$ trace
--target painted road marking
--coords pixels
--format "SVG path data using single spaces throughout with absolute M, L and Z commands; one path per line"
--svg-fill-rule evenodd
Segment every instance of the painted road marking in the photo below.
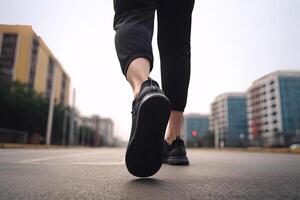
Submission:
M 30 159 L 19 161 L 16 162 L 18 163 L 26 163 L 39 162 L 44 161 L 55 160 L 59 159 L 68 158 L 77 157 L 85 155 L 92 155 L 92 153 L 77 153 L 79 154 L 74 154 L 66 155 L 58 156 L 46 157 L 34 159 Z M 95 154 L 94 152 L 93 154 Z
M 110 165 L 124 165 L 125 163 L 124 159 L 120 160 L 122 161 L 110 162 L 88 162 L 84 161 L 80 162 L 81 161 L 71 162 L 52 163 L 47 162 L 43 162 L 43 161 L 60 160 L 66 158 L 71 158 L 84 156 L 99 155 L 99 152 L 95 152 L 91 153 L 80 153 L 67 155 L 55 156 L 32 159 L 29 159 L 18 161 L 15 163 L 22 164 L 37 164 L 56 165 L 62 164 L 75 165 L 103 165 L 101 166 Z
M 125 163 L 125 161 L 121 161 L 117 162 L 71 162 L 68 164 L 75 165 L 99 165 L 103 166 L 108 165 L 124 165 Z

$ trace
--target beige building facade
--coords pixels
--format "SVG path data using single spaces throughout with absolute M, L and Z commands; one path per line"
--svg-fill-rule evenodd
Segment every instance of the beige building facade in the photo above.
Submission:
M 31 26 L 17 25 L 0 25 L 0 80 L 13 81 L 18 81 L 27 85 L 43 96 L 48 98 L 50 97 L 52 88 L 55 87 L 54 94 L 55 103 L 60 104 L 69 105 L 70 85 L 70 77 L 42 39 L 34 32 Z

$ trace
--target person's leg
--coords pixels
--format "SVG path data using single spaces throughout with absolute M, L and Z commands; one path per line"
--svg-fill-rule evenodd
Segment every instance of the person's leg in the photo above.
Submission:
M 181 128 L 183 120 L 183 112 L 177 111 L 171 111 L 171 112 L 170 116 L 166 133 L 165 140 L 170 146 L 172 143 L 176 138 L 181 136 Z
M 136 98 L 140 90 L 142 83 L 149 78 L 150 68 L 150 63 L 147 59 L 143 58 L 136 58 L 138 59 L 134 59 L 130 64 L 127 71 L 126 77 L 131 86 L 133 90 L 134 98 Z
M 125 161 L 128 171 L 135 176 L 144 177 L 150 176 L 156 173 L 161 167 L 163 162 L 164 136 L 170 113 L 170 103 L 168 99 L 155 81 L 149 78 L 149 72 L 151 71 L 153 63 L 152 49 L 151 44 L 153 31 L 154 15 L 156 7 L 156 0 L 115 0 L 115 9 L 116 13 L 114 27 L 116 31 L 115 41 L 117 53 L 123 73 L 131 85 L 133 89 L 135 99 L 132 103 L 132 123 L 130 136 L 125 155 Z
M 114 18 L 114 30 L 116 31 L 115 38 L 115 47 L 122 71 L 124 75 L 133 87 L 134 92 L 138 87 L 139 83 L 139 79 L 144 79 L 145 75 L 148 74 L 152 70 L 153 66 L 152 40 L 154 23 L 154 17 L 156 6 L 155 0 L 114 0 L 115 15 Z M 129 75 L 127 73 L 129 69 Z
M 178 136 L 180 136 L 184 109 L 186 104 L 190 74 L 190 44 L 191 22 L 191 16 L 194 3 L 194 0 L 164 0 L 159 4 L 158 11 L 158 42 L 161 62 L 161 66 L 162 88 L 171 102 L 172 109 L 166 134 L 166 140 L 168 144 L 171 144 L 174 139 Z

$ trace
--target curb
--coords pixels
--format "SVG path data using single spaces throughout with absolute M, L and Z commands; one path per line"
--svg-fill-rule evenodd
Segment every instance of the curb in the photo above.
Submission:
M 245 148 L 187 148 L 190 150 L 194 150 L 192 149 L 199 150 L 204 150 L 221 151 L 235 151 L 252 152 L 271 153 L 278 153 L 295 154 L 300 154 L 300 149 L 281 148 L 266 148 L 252 147 L 249 147 Z
M 263 152 L 279 153 L 293 153 L 298 154 L 300 153 L 300 149 L 296 149 L 284 148 L 247 148 L 248 151 L 252 151 L 256 152 L 254 151 Z
M 87 148 L 89 147 L 79 146 L 69 146 L 57 145 L 53 145 L 35 144 L 23 144 L 5 143 L 0 143 L 0 149 L 57 149 L 80 148 Z

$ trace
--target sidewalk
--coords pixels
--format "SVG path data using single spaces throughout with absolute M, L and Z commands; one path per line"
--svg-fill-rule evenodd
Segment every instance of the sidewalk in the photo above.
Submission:
M 216 151 L 237 151 L 254 152 L 260 152 L 277 153 L 285 153 L 300 154 L 300 149 L 291 149 L 286 147 L 282 148 L 274 147 L 256 147 L 238 148 L 239 147 L 233 148 L 229 148 L 229 147 L 227 148 L 194 148 L 197 149 L 209 150 Z M 192 147 L 191 149 L 193 149 Z
M 70 146 L 56 145 L 52 145 L 36 144 L 24 144 L 8 143 L 0 143 L 0 150 L 1 148 L 5 148 L 9 149 L 12 148 L 16 148 L 33 149 L 38 149 L 38 148 L 43 149 L 56 148 L 54 149 L 61 148 L 87 148 L 89 147 L 79 146 Z

